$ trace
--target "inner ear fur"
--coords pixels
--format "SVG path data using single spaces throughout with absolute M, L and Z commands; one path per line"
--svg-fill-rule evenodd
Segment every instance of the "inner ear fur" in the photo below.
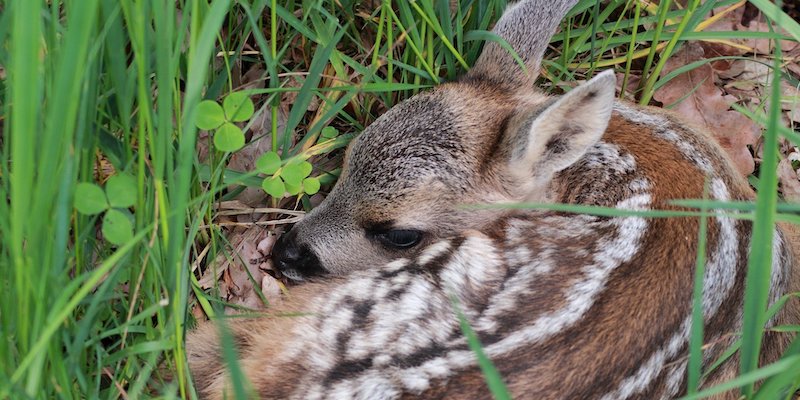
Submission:
M 584 84 L 577 87 L 556 100 L 545 105 L 543 110 L 536 110 L 513 131 L 507 132 L 511 137 L 505 142 L 510 147 L 508 165 L 511 181 L 520 186 L 528 193 L 522 195 L 527 198 L 532 191 L 538 191 L 551 180 L 554 174 L 570 166 L 580 159 L 588 150 L 600 140 L 607 128 L 611 116 L 615 95 L 616 80 L 612 70 L 603 72 Z

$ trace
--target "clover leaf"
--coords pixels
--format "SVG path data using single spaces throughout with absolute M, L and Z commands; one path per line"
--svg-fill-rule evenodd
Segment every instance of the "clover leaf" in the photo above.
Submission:
M 118 174 L 109 178 L 106 184 L 106 193 L 110 207 L 127 208 L 133 206 L 136 200 L 137 189 L 135 179 L 131 176 L 127 174 Z
M 198 104 L 195 121 L 195 125 L 199 128 L 205 130 L 213 130 L 225 123 L 225 118 L 223 108 L 217 103 L 211 100 L 204 100 Z
M 235 125 L 229 122 L 225 122 L 222 126 L 219 127 L 214 135 L 214 139 L 213 139 L 215 147 L 220 151 L 231 152 L 238 150 L 244 146 L 245 142 L 245 138 L 241 129 Z
M 103 237 L 111 243 L 120 246 L 133 238 L 133 224 L 131 214 L 127 209 L 135 204 L 137 193 L 136 180 L 131 176 L 121 172 L 109 178 L 104 189 L 93 183 L 87 182 L 79 183 L 76 187 L 74 198 L 75 207 L 79 213 L 86 215 L 95 215 L 104 212 L 101 230 Z
M 213 143 L 218 150 L 226 152 L 233 152 L 242 148 L 245 143 L 244 132 L 232 122 L 241 122 L 250 119 L 254 113 L 254 104 L 247 94 L 242 92 L 232 92 L 224 99 L 222 105 L 212 100 L 205 100 L 199 103 L 196 111 L 195 124 L 198 128 L 214 132 Z
M 286 190 L 285 184 L 281 178 L 277 176 L 273 176 L 273 177 L 265 179 L 262 183 L 262 187 L 266 193 L 275 198 L 282 198 Z
M 259 157 L 256 161 L 256 168 L 261 172 L 265 174 L 271 175 L 275 173 L 280 168 L 281 164 L 281 160 L 278 154 L 274 150 L 266 153 Z
M 314 177 L 310 177 L 303 180 L 303 189 L 306 194 L 311 195 L 316 194 L 320 189 L 321 184 L 318 178 Z
M 288 183 L 297 186 L 301 185 L 303 179 L 307 177 L 310 173 L 312 168 L 310 163 L 303 161 L 299 162 L 289 163 L 284 166 L 280 172 L 280 176 Z
M 222 107 L 224 109 L 224 113 L 228 121 L 237 122 L 245 121 L 251 118 L 254 113 L 254 105 L 248 94 L 241 92 L 232 92 L 224 99 Z
M 109 207 L 108 201 L 104 192 L 97 184 L 83 182 L 76 185 L 74 200 L 75 207 L 81 214 L 90 215 L 98 214 L 108 209 Z
M 131 240 L 133 236 L 133 225 L 128 215 L 117 209 L 110 209 L 105 215 L 103 219 L 102 232 L 104 237 L 110 242 L 117 245 L 121 245 Z

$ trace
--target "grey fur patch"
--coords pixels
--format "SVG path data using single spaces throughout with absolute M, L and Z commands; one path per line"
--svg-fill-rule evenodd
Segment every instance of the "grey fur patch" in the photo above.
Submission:
M 458 132 L 458 117 L 450 110 L 437 93 L 433 92 L 419 95 L 396 106 L 376 121 L 361 135 L 354 141 L 348 167 L 350 173 L 347 177 L 348 183 L 356 187 L 367 188 L 369 193 L 376 193 L 391 197 L 401 195 L 404 190 L 414 188 L 430 179 L 440 180 L 452 186 L 467 180 L 467 171 L 460 167 L 456 161 L 466 151 Z
M 527 70 L 526 74 L 510 54 L 495 42 L 487 43 L 476 64 L 465 77 L 470 80 L 483 80 L 510 91 L 529 91 L 538 75 L 542 57 L 552 36 L 566 13 L 576 4 L 577 0 L 558 1 L 542 0 L 529 0 L 519 2 L 508 7 L 503 16 L 493 28 L 493 32 L 507 41 L 522 59 Z

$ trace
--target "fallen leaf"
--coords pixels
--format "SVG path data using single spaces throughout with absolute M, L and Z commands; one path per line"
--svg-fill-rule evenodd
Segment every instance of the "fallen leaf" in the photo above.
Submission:
M 754 167 L 754 160 L 747 146 L 754 144 L 760 132 L 760 128 L 744 115 L 730 109 L 730 105 L 738 100 L 734 96 L 726 95 L 715 84 L 715 74 L 710 65 L 704 64 L 671 80 L 654 93 L 654 98 L 682 116 L 688 121 L 708 129 L 726 151 L 742 175 L 752 174 Z M 690 63 L 705 58 L 704 49 L 698 44 L 690 42 L 686 44 L 666 62 L 661 76 Z
M 791 85 L 785 81 L 782 81 L 781 96 L 781 104 L 782 110 L 786 111 L 787 118 L 795 123 L 800 123 L 800 87 L 796 87 Z
M 271 304 L 275 304 L 281 300 L 282 289 L 281 284 L 277 279 L 269 275 L 265 275 L 262 279 L 261 286 L 261 290 L 264 295 Z
M 261 255 L 265 257 L 271 255 L 272 248 L 273 248 L 277 240 L 277 235 L 268 235 L 258 243 L 257 248 Z
M 266 306 L 256 291 L 260 289 L 268 267 L 267 258 L 258 250 L 258 244 L 268 236 L 268 232 L 261 226 L 253 225 L 246 228 L 239 227 L 227 238 L 231 246 L 226 254 L 219 254 L 215 260 L 207 268 L 199 283 L 202 289 L 206 289 L 219 286 L 220 296 L 229 303 L 253 309 L 260 309 Z M 232 312 L 236 309 L 230 308 L 225 312 Z
M 782 192 L 785 200 L 789 202 L 800 202 L 800 180 L 797 173 L 793 168 L 790 160 L 786 159 L 782 159 L 778 165 L 778 177 Z
M 735 32 L 766 32 L 781 31 L 778 27 L 770 27 L 764 16 L 748 4 L 744 3 L 731 6 L 721 7 L 713 10 L 711 14 L 715 16 L 725 11 L 730 10 L 713 23 L 704 29 L 704 31 Z M 715 49 L 708 56 L 725 55 L 759 54 L 766 55 L 772 54 L 774 47 L 773 41 L 765 38 L 727 38 L 723 41 L 704 41 L 704 46 Z M 781 43 L 783 51 L 789 51 L 798 48 L 798 42 L 784 39 Z

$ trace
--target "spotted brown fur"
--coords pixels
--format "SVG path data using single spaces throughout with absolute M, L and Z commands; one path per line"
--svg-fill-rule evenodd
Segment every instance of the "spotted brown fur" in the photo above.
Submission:
M 489 43 L 473 69 L 462 79 L 414 97 L 390 110 L 357 138 L 348 150 L 342 176 L 328 198 L 293 229 L 292 245 L 310 251 L 328 277 L 294 288 L 286 303 L 269 311 L 303 315 L 228 321 L 244 373 L 260 398 L 325 399 L 488 398 L 489 394 L 481 372 L 461 330 L 456 309 L 461 310 L 515 398 L 667 399 L 685 393 L 689 327 L 699 224 L 698 217 L 646 218 L 637 214 L 608 217 L 536 210 L 470 208 L 463 205 L 545 202 L 601 206 L 631 211 L 665 210 L 684 211 L 670 200 L 708 197 L 718 201 L 753 200 L 752 191 L 715 142 L 701 129 L 688 125 L 666 111 L 615 102 L 613 74 L 604 73 L 560 97 L 548 97 L 531 88 L 550 34 L 574 1 L 525 0 L 511 7 L 493 30 L 512 45 L 526 63 L 527 74 L 496 43 Z M 725 351 L 741 329 L 745 271 L 753 225 L 749 221 L 719 215 L 708 218 L 706 274 L 702 301 L 705 319 L 704 369 Z M 210 322 L 187 336 L 188 359 L 200 394 L 218 400 L 230 394 L 216 329 Z M 776 230 L 770 300 L 800 289 L 794 248 L 798 240 L 794 227 L 782 226 Z M 375 241 L 369 229 L 414 229 L 426 235 L 420 245 L 398 251 Z M 770 331 L 764 338 L 761 363 L 777 361 L 792 335 Z M 739 369 L 736 355 L 707 376 L 701 385 L 708 386 L 734 378 Z M 768 325 L 800 322 L 800 307 L 795 298 Z M 716 398 L 735 399 L 739 393 L 732 390 Z

